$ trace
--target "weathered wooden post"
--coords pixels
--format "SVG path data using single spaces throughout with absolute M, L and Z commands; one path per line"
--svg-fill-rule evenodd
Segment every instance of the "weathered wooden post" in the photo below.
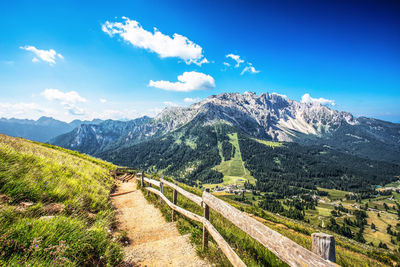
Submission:
M 163 196 L 164 194 L 164 190 L 163 177 L 165 176 L 161 175 L 160 184 L 160 191 Z M 162 205 L 162 199 L 160 196 L 160 205 Z
M 176 188 L 174 188 L 173 193 L 173 204 L 175 204 L 176 206 L 177 202 L 177 192 Z M 176 213 L 174 209 L 172 209 L 172 221 L 175 221 L 176 219 Z M 177 186 L 177 183 L 175 183 L 175 186 Z
M 208 248 L 208 231 L 205 225 L 203 223 L 203 240 L 202 249 L 204 250 Z M 209 220 L 209 206 L 203 202 L 204 208 L 204 218 L 207 220 Z M 209 190 L 207 187 L 206 192 L 209 192 Z
M 147 193 L 147 197 L 148 197 L 150 192 L 148 190 Z M 152 175 L 150 175 L 150 181 L 152 179 Z M 152 187 L 151 183 L 149 183 L 149 187 Z
M 141 179 L 141 186 L 143 189 L 144 185 L 144 170 L 142 170 Z
M 322 257 L 323 259 L 328 260 L 335 263 L 336 261 L 335 248 L 335 244 L 334 237 L 331 235 L 326 234 L 322 233 L 314 233 L 311 235 L 312 239 L 312 252 Z

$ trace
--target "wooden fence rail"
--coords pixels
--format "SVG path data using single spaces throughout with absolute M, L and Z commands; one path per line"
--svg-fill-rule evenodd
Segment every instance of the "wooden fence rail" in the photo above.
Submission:
M 175 190 L 179 193 L 195 203 L 200 206 L 202 206 L 202 198 L 192 193 L 186 191 L 175 184 L 172 183 L 161 178 L 160 181 L 162 181 L 164 185 L 165 185 Z
M 140 180 L 144 189 L 160 197 L 160 201 L 164 201 L 173 210 L 172 215 L 173 220 L 175 220 L 175 212 L 178 212 L 187 217 L 203 224 L 203 248 L 206 248 L 208 244 L 208 234 L 210 234 L 233 266 L 246 266 L 240 258 L 214 227 L 209 220 L 209 208 L 213 209 L 264 246 L 282 260 L 291 266 L 314 266 L 318 267 L 325 266 L 339 266 L 335 263 L 335 249 L 333 236 L 322 234 L 312 234 L 313 252 L 308 250 L 291 240 L 235 208 L 204 190 L 202 197 L 186 191 L 175 184 L 165 180 L 162 178 L 158 181 L 144 177 L 144 171 L 138 175 L 137 179 Z M 204 216 L 197 215 L 176 205 L 177 196 L 177 192 L 204 208 Z M 173 202 L 170 201 L 163 193 L 164 185 L 173 189 Z M 150 186 L 152 185 L 160 187 L 161 191 Z M 149 184 L 149 187 L 145 187 L 145 182 Z

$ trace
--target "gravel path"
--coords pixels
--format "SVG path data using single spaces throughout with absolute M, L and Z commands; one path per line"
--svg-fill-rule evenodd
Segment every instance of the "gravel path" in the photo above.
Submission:
M 195 249 L 190 243 L 188 235 L 184 236 L 179 233 L 174 223 L 168 223 L 162 216 L 161 212 L 145 199 L 140 190 L 136 190 L 136 182 L 132 182 L 120 183 L 116 193 L 135 191 L 131 193 L 112 197 L 112 201 L 117 210 L 117 219 L 119 223 L 119 228 L 126 231 L 130 240 L 130 244 L 124 248 L 126 259 L 130 266 L 211 266 L 196 255 Z

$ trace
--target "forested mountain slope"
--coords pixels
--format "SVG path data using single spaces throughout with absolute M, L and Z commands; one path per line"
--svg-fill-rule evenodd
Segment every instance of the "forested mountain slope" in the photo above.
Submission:
M 215 167 L 225 160 L 229 160 L 235 152 L 235 148 L 230 142 L 229 134 L 237 134 L 241 158 L 245 167 L 257 181 L 254 185 L 259 191 L 296 195 L 301 188 L 315 190 L 317 186 L 357 192 L 373 192 L 376 185 L 384 185 L 397 179 L 396 175 L 400 175 L 400 166 L 396 164 L 372 160 L 336 151 L 327 146 L 306 146 L 290 142 L 281 142 L 279 146 L 264 144 L 262 140 L 258 140 L 225 123 L 221 123 L 205 126 L 201 120 L 187 124 L 179 129 L 157 138 L 116 150 L 103 152 L 98 156 L 121 165 L 133 166 L 150 171 L 162 171 L 190 184 L 221 183 L 227 173 L 221 173 Z

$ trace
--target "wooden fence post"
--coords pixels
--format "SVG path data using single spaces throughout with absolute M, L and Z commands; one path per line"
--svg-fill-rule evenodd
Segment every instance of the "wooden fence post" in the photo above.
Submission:
M 143 189 L 144 185 L 144 170 L 142 170 L 141 179 L 141 186 Z
M 149 191 L 147 191 L 147 198 L 149 195 Z M 150 175 L 150 181 L 152 179 L 152 175 Z M 149 187 L 152 187 L 151 183 L 149 183 Z
M 160 191 L 162 195 L 164 195 L 164 191 L 163 178 L 165 176 L 161 175 L 160 184 Z M 162 203 L 162 199 L 160 196 L 160 206 Z
M 335 244 L 334 237 L 331 235 L 326 234 L 322 233 L 314 233 L 311 235 L 312 239 L 312 252 L 322 257 L 323 259 L 328 260 L 332 262 L 336 262 L 335 248 Z
M 175 204 L 176 206 L 177 202 L 177 191 L 174 187 L 173 194 L 173 204 Z M 172 221 L 175 221 L 176 219 L 176 213 L 174 209 L 172 209 Z M 177 183 L 174 184 L 177 186 Z
M 205 225 L 203 223 L 203 240 L 202 249 L 204 250 L 208 248 L 208 231 Z M 209 206 L 203 202 L 204 208 L 204 218 L 207 220 L 209 220 Z M 207 187 L 206 192 L 209 192 L 209 190 Z

